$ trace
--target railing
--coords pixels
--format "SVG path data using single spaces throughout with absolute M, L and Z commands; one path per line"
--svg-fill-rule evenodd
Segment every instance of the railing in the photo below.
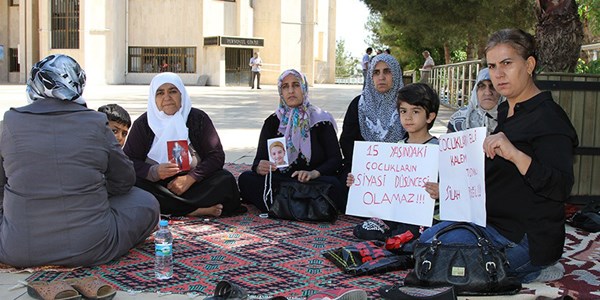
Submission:
M 436 66 L 430 71 L 429 82 L 428 82 L 439 94 L 441 102 L 444 104 L 454 108 L 458 108 L 468 104 L 469 99 L 479 71 L 482 67 L 482 60 L 475 60 L 473 61 L 469 61 L 451 64 Z

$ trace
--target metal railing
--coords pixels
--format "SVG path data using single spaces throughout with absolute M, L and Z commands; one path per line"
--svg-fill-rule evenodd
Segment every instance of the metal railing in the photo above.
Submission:
M 477 78 L 477 75 L 480 69 L 483 68 L 481 60 L 475 60 L 451 64 L 436 66 L 430 71 L 429 82 L 433 89 L 437 91 L 440 97 L 440 101 L 444 104 L 455 108 L 459 108 L 467 105 L 470 98 L 473 87 Z

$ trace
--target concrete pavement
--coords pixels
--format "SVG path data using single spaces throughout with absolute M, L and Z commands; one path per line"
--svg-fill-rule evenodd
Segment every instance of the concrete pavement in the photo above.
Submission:
M 187 90 L 191 97 L 193 106 L 203 110 L 210 116 L 218 131 L 226 154 L 226 161 L 236 163 L 252 163 L 258 141 L 259 135 L 264 119 L 276 109 L 279 99 L 276 86 L 265 86 L 260 90 L 252 90 L 246 87 L 223 87 L 188 86 Z M 148 86 L 128 85 L 110 85 L 106 86 L 87 86 L 83 94 L 89 108 L 96 109 L 103 104 L 117 103 L 127 109 L 134 120 L 146 110 L 147 104 Z M 309 89 L 312 103 L 328 111 L 336 118 L 339 134 L 342 128 L 344 115 L 348 105 L 353 98 L 361 92 L 361 85 L 317 85 Z M 8 108 L 26 105 L 25 85 L 0 85 L 0 120 Z M 12 274 L 0 273 L 0 299 L 31 299 L 24 288 L 18 288 L 11 290 L 20 280 L 25 280 L 30 274 Z M 433 135 L 438 136 L 446 132 L 446 126 L 453 110 L 442 105 L 435 124 L 431 131 Z M 131 294 L 120 291 L 115 299 L 191 299 L 185 295 Z

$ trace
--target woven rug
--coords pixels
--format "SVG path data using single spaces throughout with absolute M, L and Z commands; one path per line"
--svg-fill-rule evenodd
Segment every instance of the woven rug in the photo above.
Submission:
M 193 292 L 207 295 L 212 293 L 217 283 L 223 279 L 227 279 L 239 285 L 254 296 L 261 297 L 280 295 L 291 297 L 307 297 L 320 290 L 333 288 L 358 287 L 367 290 L 369 294 L 377 298 L 376 289 L 381 286 L 398 282 L 404 278 L 406 272 L 400 271 L 370 276 L 356 277 L 342 273 L 338 268 L 321 256 L 320 251 L 359 242 L 352 235 L 352 228 L 361 221 L 352 217 L 344 216 L 334 223 L 311 224 L 260 218 L 257 210 L 251 208 L 249 213 L 235 217 L 211 219 L 185 218 L 170 221 L 170 226 L 175 238 L 174 247 L 174 278 L 163 281 L 155 280 L 153 271 L 154 247 L 152 239 L 132 250 L 124 257 L 106 265 L 89 268 L 82 268 L 68 272 L 43 271 L 35 273 L 26 280 L 31 281 L 48 281 L 92 275 L 96 275 L 123 291 L 138 291 L 183 294 Z
M 55 271 L 47 270 L 37 270 L 26 281 L 50 281 L 83 276 L 95 275 L 120 290 L 130 292 L 149 292 L 210 295 L 220 280 L 227 279 L 239 285 L 256 298 L 266 298 L 280 294 L 289 298 L 305 298 L 320 290 L 352 287 L 366 290 L 370 299 L 380 299 L 377 289 L 381 286 L 400 282 L 408 272 L 398 271 L 368 276 L 356 276 L 344 274 L 320 254 L 323 250 L 335 248 L 358 242 L 352 235 L 352 228 L 362 220 L 348 216 L 343 216 L 333 224 L 326 223 L 312 224 L 260 218 L 256 209 L 249 207 L 249 213 L 239 216 L 215 219 L 183 218 L 170 220 L 170 225 L 175 237 L 174 248 L 174 276 L 171 280 L 159 281 L 154 279 L 153 266 L 154 255 L 152 238 L 132 250 L 125 256 L 108 264 L 89 268 L 68 269 Z M 557 282 L 527 284 L 521 292 L 522 296 L 533 299 L 537 296 L 557 297 L 569 294 L 576 299 L 600 299 L 600 247 L 599 234 L 587 233 L 568 226 L 564 257 L 561 261 L 566 270 L 565 277 Z M 237 177 L 239 173 L 249 169 L 249 165 L 226 164 L 226 168 Z

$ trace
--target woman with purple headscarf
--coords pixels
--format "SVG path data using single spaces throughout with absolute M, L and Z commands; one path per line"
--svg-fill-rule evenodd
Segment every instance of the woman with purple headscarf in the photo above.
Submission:
M 253 204 L 262 211 L 268 210 L 263 200 L 263 188 L 266 176 L 270 173 L 272 186 L 274 191 L 282 181 L 297 181 L 301 182 L 318 181 L 332 184 L 329 195 L 339 210 L 343 211 L 345 207 L 345 187 L 334 177 L 341 164 L 341 156 L 336 132 L 337 126 L 331 114 L 310 103 L 308 95 L 308 86 L 305 76 L 294 69 L 283 71 L 278 80 L 278 88 L 280 99 L 278 109 L 265 120 L 261 131 L 255 159 L 251 171 L 243 172 L 238 179 L 242 200 Z M 269 161 L 268 139 L 284 137 L 289 166 L 281 168 Z
M 85 84 L 85 73 L 74 59 L 65 55 L 50 55 L 33 66 L 27 86 L 29 105 L 11 109 L 5 113 L 0 132 L 0 236 L 0 262 L 17 267 L 30 267 L 46 265 L 87 266 L 103 264 L 123 255 L 137 244 L 144 241 L 154 229 L 159 219 L 159 204 L 151 194 L 135 187 L 135 170 L 109 127 L 106 115 L 87 108 L 82 95 Z

